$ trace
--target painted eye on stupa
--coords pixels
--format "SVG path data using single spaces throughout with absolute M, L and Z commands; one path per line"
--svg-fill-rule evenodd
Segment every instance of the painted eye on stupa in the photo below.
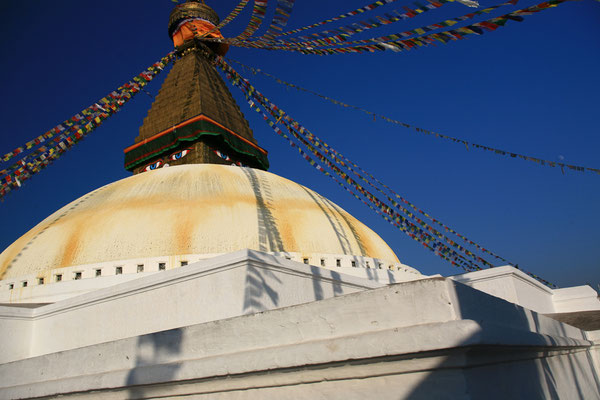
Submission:
M 170 158 L 172 160 L 178 160 L 186 156 L 190 151 L 190 149 L 186 149 L 181 151 L 180 151 L 171 155 Z
M 221 158 L 227 161 L 232 161 L 230 157 L 227 155 L 217 150 L 213 150 L 215 151 L 213 152 Z
M 157 161 L 153 163 L 146 166 L 143 170 L 144 172 L 154 170 L 158 168 L 162 165 L 162 161 Z

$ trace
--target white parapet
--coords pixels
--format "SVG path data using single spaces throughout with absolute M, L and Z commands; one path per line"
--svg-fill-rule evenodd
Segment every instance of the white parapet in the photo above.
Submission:
M 583 331 L 445 278 L 431 278 L 390 285 L 384 285 L 260 253 L 240 252 L 137 280 L 31 310 L 13 319 L 38 324 L 31 336 L 11 339 L 27 341 L 40 353 L 0 364 L 0 399 L 45 397 L 104 399 L 149 398 L 250 399 L 419 399 L 600 398 L 596 348 Z M 52 340 L 71 345 L 60 352 Z
M 545 314 L 564 313 L 587 311 L 600 311 L 600 304 L 597 292 L 589 286 L 581 286 L 559 289 L 552 289 L 513 267 L 509 266 L 503 266 L 494 268 L 452 276 L 451 279 L 481 291 L 537 312 Z
M 82 265 L 46 270 L 42 273 L 14 277 L 0 281 L 0 303 L 52 303 L 97 290 L 157 273 L 190 265 L 196 262 L 220 256 L 223 254 L 184 254 L 175 256 L 151 257 L 122 260 Z M 342 273 L 372 280 L 381 283 L 395 283 L 425 278 L 417 270 L 398 262 L 391 263 L 377 258 L 340 254 L 333 254 L 285 252 L 271 252 L 270 254 L 292 261 L 328 269 Z
M 594 289 L 587 285 L 581 286 L 563 288 L 554 290 L 553 301 L 556 313 L 565 313 L 585 311 L 593 311 L 600 310 L 600 302 L 598 298 L 598 294 Z
M 375 281 L 359 278 L 250 250 L 249 249 L 197 262 L 182 268 L 171 269 L 161 273 L 150 273 L 137 279 L 126 281 L 36 308 L 0 307 L 0 362 L 7 362 L 139 335 L 258 312 L 342 295 L 383 286 Z

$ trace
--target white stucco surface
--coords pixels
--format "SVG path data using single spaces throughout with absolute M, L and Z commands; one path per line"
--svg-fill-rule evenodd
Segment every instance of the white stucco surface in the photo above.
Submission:
M 383 286 L 383 284 L 249 250 L 246 250 L 202 261 L 180 268 L 152 274 L 34 309 L 9 307 L 0 307 L 0 332 L 6 333 L 0 343 L 0 362 L 4 362 L 87 346 L 104 342 L 206 322 L 314 301 Z M 27 342 L 23 340 L 28 334 L 31 339 Z M 12 335 L 21 330 L 24 335 Z
M 68 398 L 118 399 L 130 398 L 160 398 L 261 399 L 330 399 L 399 398 L 438 399 L 576 398 L 595 399 L 600 397 L 596 347 L 582 331 L 445 278 L 434 278 L 385 286 L 339 275 L 324 275 L 322 270 L 287 261 L 278 265 L 271 257 L 250 252 L 239 256 L 240 262 L 262 272 L 259 287 L 270 288 L 271 295 L 260 293 L 258 304 L 267 304 L 248 313 L 238 307 L 238 315 L 115 340 L 0 364 L 0 398 L 22 398 L 59 395 Z M 174 275 L 167 285 L 175 292 L 183 288 L 187 302 L 194 303 L 194 296 L 184 288 L 194 278 Z M 212 304 L 230 304 L 231 288 L 220 284 L 211 293 Z M 295 300 L 284 300 L 289 287 L 304 293 L 310 301 L 292 305 Z M 230 261 L 230 271 L 246 271 L 246 276 L 255 279 L 259 276 L 249 269 Z M 87 306 L 72 299 L 64 302 L 63 307 L 74 310 Z M 117 313 L 120 307 L 119 296 L 104 299 Z M 144 290 L 159 293 L 163 286 L 146 285 Z M 150 315 L 128 322 L 133 325 L 148 322 Z M 274 293 L 282 300 L 278 305 L 268 304 Z M 336 296 L 334 287 L 339 284 L 348 292 Z M 200 315 L 208 311 L 206 307 L 194 307 Z M 316 293 L 328 293 L 321 301 Z M 120 328 L 109 324 L 105 329 L 115 330 Z M 206 274 L 211 268 L 197 267 Z M 204 274 L 202 279 L 219 279 Z M 273 284 L 274 278 L 286 285 Z M 132 297 L 137 291 L 129 288 Z
M 553 295 L 553 300 L 555 312 L 562 312 L 566 313 L 576 311 L 585 311 L 600 310 L 600 302 L 597 292 L 589 286 L 584 286 L 571 287 L 554 290 Z
M 43 275 L 51 278 L 41 280 L 38 274 L 16 276 L 0 281 L 0 303 L 51 303 L 153 274 L 162 272 L 219 256 L 219 254 L 184 254 L 175 256 L 148 257 L 124 260 L 119 260 L 46 270 Z M 390 263 L 376 258 L 351 255 L 314 253 L 310 255 L 291 252 L 268 253 L 278 257 L 328 269 L 341 273 L 368 279 L 382 283 L 394 283 L 426 278 L 415 269 L 400 263 Z
M 481 291 L 534 311 L 545 314 L 600 310 L 600 302 L 597 291 L 588 286 L 581 286 L 568 288 L 552 289 L 548 287 L 517 269 L 510 266 L 504 266 L 452 276 L 451 279 Z

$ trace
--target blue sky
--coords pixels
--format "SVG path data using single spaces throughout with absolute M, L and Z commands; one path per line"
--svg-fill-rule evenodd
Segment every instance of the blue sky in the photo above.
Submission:
M 600 3 L 590 0 L 569 2 L 481 36 L 449 44 L 398 53 L 388 52 L 356 55 L 312 56 L 278 51 L 232 48 L 227 57 L 262 69 L 285 80 L 409 124 L 478 143 L 544 159 L 600 168 L 600 139 L 597 118 L 600 102 L 600 23 Z M 283 87 L 260 75 L 248 77 L 271 100 L 320 137 L 421 208 L 463 234 L 515 263 L 561 286 L 600 283 L 600 211 L 600 175 L 567 172 L 472 149 L 431 137 L 334 105 L 307 94 Z M 2 32 L 0 74 L 2 78 L 0 150 L 3 154 L 44 132 L 119 86 L 173 49 L 167 33 L 168 16 L 173 4 L 167 0 L 141 0 L 90 2 L 64 0 L 59 2 L 1 2 L 0 13 Z M 4 248 L 52 212 L 96 187 L 130 176 L 123 168 L 123 149 L 132 143 L 153 99 L 142 93 L 85 140 L 0 203 L 0 248 Z M 451 275 L 462 271 L 443 262 L 390 225 L 305 162 L 246 106 L 236 88 L 231 89 L 261 145 L 270 152 L 271 172 L 299 182 L 328 197 L 382 235 L 403 262 L 429 274 Z M 334 1 L 298 0 L 288 26 L 293 29 L 334 16 L 369 3 L 355 0 Z M 469 13 L 471 9 L 455 2 L 416 18 L 373 31 L 378 36 L 413 28 Z M 246 12 L 222 31 L 228 37 L 240 34 L 249 19 Z M 207 1 L 223 18 L 237 4 L 237 0 Z M 387 12 L 412 3 L 397 1 L 357 20 Z M 155 95 L 166 73 L 146 88 Z M 506 12 L 532 5 L 536 2 L 520 2 Z M 497 4 L 482 0 L 482 7 Z

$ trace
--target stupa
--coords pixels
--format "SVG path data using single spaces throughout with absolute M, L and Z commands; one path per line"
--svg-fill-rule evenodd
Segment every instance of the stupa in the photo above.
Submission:
M 168 31 L 176 46 L 178 57 L 150 109 L 133 144 L 125 150 L 125 166 L 134 176 L 108 185 L 81 197 L 49 217 L 14 243 L 0 255 L 0 277 L 5 280 L 13 279 L 15 288 L 22 288 L 25 281 L 29 292 L 46 284 L 101 276 L 144 272 L 177 267 L 190 262 L 247 248 L 285 256 L 292 259 L 325 267 L 368 267 L 404 272 L 417 277 L 418 271 L 401 264 L 395 254 L 379 236 L 334 203 L 305 187 L 265 171 L 269 165 L 266 151 L 257 144 L 249 125 L 213 64 L 215 56 L 226 54 L 227 45 L 201 41 L 200 36 L 223 37 L 215 27 L 220 22 L 217 13 L 202 2 L 190 1 L 175 7 L 170 16 Z M 41 302 L 49 299 L 32 293 L 9 299 L 15 301 L 37 299 Z
M 190 0 L 173 8 L 168 29 L 178 55 L 133 144 L 125 149 L 125 168 L 134 175 L 90 192 L 50 215 L 0 254 L 0 398 L 249 398 L 497 398 L 600 397 L 598 351 L 600 302 L 591 287 L 550 289 L 510 266 L 449 277 L 425 276 L 402 263 L 381 237 L 333 202 L 306 187 L 268 172 L 268 152 L 258 144 L 240 109 L 213 65 L 214 58 L 227 53 L 227 44 L 202 40 L 206 37 L 220 37 L 218 15 L 203 2 Z

